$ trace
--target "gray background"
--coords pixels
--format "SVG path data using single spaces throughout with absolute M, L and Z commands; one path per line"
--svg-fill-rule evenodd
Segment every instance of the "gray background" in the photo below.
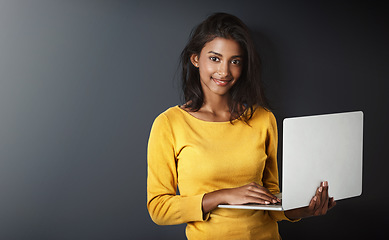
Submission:
M 10 0 L 0 0 L 0 239 L 184 239 L 184 226 L 157 226 L 150 220 L 146 207 L 146 148 L 149 131 L 154 117 L 169 107 L 180 103 L 179 85 L 176 81 L 178 58 L 192 28 L 212 12 L 223 11 L 238 15 L 251 29 L 264 63 L 264 76 L 268 94 L 279 122 L 285 117 L 346 111 L 363 110 L 365 114 L 364 191 L 361 197 L 340 201 L 336 208 L 323 217 L 311 218 L 296 223 L 280 222 L 280 231 L 284 239 L 340 239 L 347 236 L 377 236 L 384 228 L 384 219 L 389 211 L 377 207 L 388 195 L 385 189 L 387 172 L 388 99 L 387 88 L 389 55 L 388 12 L 381 3 L 345 1 L 150 1 Z

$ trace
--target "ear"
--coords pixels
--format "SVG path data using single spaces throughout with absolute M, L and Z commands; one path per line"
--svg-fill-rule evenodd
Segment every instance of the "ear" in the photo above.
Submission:
M 196 54 L 192 54 L 190 58 L 191 61 L 193 65 L 197 68 L 199 67 L 198 59 L 198 55 Z

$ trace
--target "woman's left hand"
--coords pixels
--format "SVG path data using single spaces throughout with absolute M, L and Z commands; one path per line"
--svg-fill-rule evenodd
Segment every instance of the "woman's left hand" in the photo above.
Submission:
M 329 198 L 328 193 L 328 182 L 326 181 L 321 183 L 321 184 L 317 189 L 315 196 L 311 199 L 309 206 L 301 208 L 285 211 L 285 215 L 290 219 L 296 219 L 308 217 L 313 216 L 326 215 L 327 211 L 334 207 L 336 203 L 333 198 Z

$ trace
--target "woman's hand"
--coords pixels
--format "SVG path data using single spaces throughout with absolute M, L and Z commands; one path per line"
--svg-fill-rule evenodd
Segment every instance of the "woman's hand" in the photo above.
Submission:
M 213 192 L 205 194 L 203 200 L 203 213 L 205 214 L 217 207 L 217 205 L 222 204 L 244 204 L 248 203 L 267 204 L 273 203 L 274 204 L 282 201 L 272 194 L 271 194 L 269 190 L 262 186 L 254 182 L 240 187 L 227 189 L 223 189 Z
M 336 203 L 333 198 L 329 198 L 328 193 L 328 182 L 325 181 L 320 184 L 322 185 L 318 187 L 315 195 L 311 200 L 309 206 L 301 208 L 285 211 L 285 215 L 290 219 L 296 219 L 308 217 L 313 216 L 326 215 L 327 211 L 334 207 Z
M 262 186 L 254 182 L 237 188 L 225 189 L 226 192 L 225 197 L 225 204 L 244 204 L 249 203 L 264 204 L 268 204 L 272 203 L 274 204 L 280 202 L 280 199 L 273 195 L 269 190 Z

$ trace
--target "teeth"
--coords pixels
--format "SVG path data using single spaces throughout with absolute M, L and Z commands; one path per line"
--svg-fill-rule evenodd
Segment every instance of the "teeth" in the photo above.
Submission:
M 215 79 L 216 81 L 222 83 L 226 83 L 230 81 L 226 80 L 223 80 Z

